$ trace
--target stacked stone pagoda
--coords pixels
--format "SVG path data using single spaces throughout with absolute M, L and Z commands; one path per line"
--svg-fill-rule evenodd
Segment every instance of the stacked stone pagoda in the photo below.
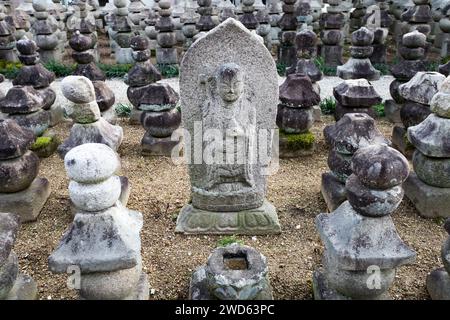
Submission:
M 298 31 L 301 31 L 307 29 L 312 29 L 311 23 L 312 25 L 313 18 L 311 14 L 311 7 L 310 0 L 301 0 L 297 5 L 296 11 L 297 21 L 297 27 Z
M 68 116 L 72 119 L 74 123 L 70 131 L 70 135 L 58 148 L 58 152 L 61 158 L 64 158 L 68 151 L 77 146 L 88 143 L 101 143 L 106 145 L 116 151 L 119 147 L 123 138 L 123 130 L 120 126 L 116 126 L 111 124 L 101 116 L 100 110 L 96 100 L 95 89 L 92 83 L 88 78 L 81 76 L 68 76 L 61 81 L 61 89 L 64 96 L 69 102 L 65 107 Z
M 185 39 L 184 44 L 184 49 L 186 50 L 192 45 L 194 36 L 198 33 L 198 31 L 196 27 L 196 24 L 199 18 L 200 17 L 198 13 L 196 13 L 194 8 L 191 8 L 187 7 L 184 12 L 179 21 L 183 24 L 182 29 L 183 34 Z
M 130 70 L 127 76 L 126 82 L 129 86 L 127 93 L 128 98 L 135 109 L 133 118 L 140 118 L 140 121 L 146 131 L 141 143 L 142 149 L 142 153 L 146 155 L 157 155 L 170 156 L 172 149 L 177 143 L 176 141 L 171 141 L 171 134 L 179 127 L 181 120 L 181 116 L 179 111 L 176 107 L 179 99 L 178 95 L 169 84 L 154 83 L 161 79 L 161 75 L 151 63 L 150 60 L 151 54 L 148 48 L 149 46 L 148 40 L 144 37 L 137 35 L 131 39 L 131 45 L 134 51 L 133 56 L 136 62 L 135 66 Z
M 129 13 L 127 5 L 128 5 L 128 0 L 114 0 L 114 4 L 116 7 L 115 14 L 113 19 L 112 32 L 110 32 L 110 35 L 114 41 L 112 45 L 115 54 L 116 62 L 120 64 L 128 64 L 133 62 L 131 54 L 132 50 L 129 43 L 132 35 L 132 23 L 128 16 Z
M 18 258 L 14 251 L 12 250 L 20 227 L 20 219 L 16 214 L 0 212 L 0 296 L 0 300 L 33 300 L 37 299 L 37 286 L 33 279 L 29 276 L 20 272 L 18 264 Z
M 197 12 L 201 15 L 196 25 L 197 28 L 199 32 L 207 32 L 212 29 L 216 26 L 214 22 L 211 17 L 213 12 L 212 1 L 213 0 L 197 0 L 198 6 Z
M 405 101 L 400 111 L 400 117 L 403 124 L 394 126 L 392 136 L 394 146 L 407 157 L 410 159 L 415 148 L 408 142 L 406 134 L 408 128 L 417 125 L 427 118 L 431 114 L 430 106 L 431 100 L 438 91 L 445 78 L 442 74 L 435 72 L 418 72 L 411 80 L 406 83 L 400 85 L 398 90 L 400 95 L 403 99 Z
M 28 149 L 34 141 L 34 136 L 32 132 L 22 128 L 12 119 L 0 120 L 0 132 L 2 139 L 0 143 L 0 212 L 10 212 L 18 214 L 22 222 L 35 221 L 43 208 L 50 194 L 50 185 L 48 180 L 44 178 L 38 178 L 39 168 L 39 157 L 34 153 Z
M 229 0 L 223 0 L 218 4 L 219 14 L 219 21 L 222 22 L 229 18 L 232 18 L 237 19 L 236 15 L 235 14 L 235 9 L 236 9 L 233 3 Z
M 444 266 L 433 271 L 427 276 L 426 282 L 427 290 L 429 294 L 433 300 L 450 300 L 450 259 L 449 261 L 450 253 L 450 237 L 448 237 L 444 243 L 441 248 L 441 258 L 443 262 Z M 450 218 L 446 220 L 444 227 L 447 233 L 450 235 Z
M 17 41 L 21 39 L 25 36 L 26 36 L 31 39 L 32 38 L 32 34 L 30 32 L 31 24 L 29 15 L 25 12 L 26 11 L 14 9 L 7 17 L 6 15 L 5 21 L 9 23 L 15 29 L 14 36 L 16 40 Z
M 374 39 L 372 43 L 373 52 L 370 57 L 371 64 L 386 64 L 387 60 L 386 53 L 387 49 L 386 44 L 386 40 L 389 33 L 389 28 L 393 22 L 387 11 L 388 5 L 385 0 L 378 0 L 376 5 L 370 7 L 371 10 L 367 12 L 367 15 L 363 18 L 366 22 L 366 27 L 374 33 Z
M 155 26 L 159 18 L 159 0 L 155 0 L 157 1 L 154 1 L 154 6 L 150 9 L 147 17 L 144 21 L 146 25 L 145 30 L 145 34 L 149 40 L 149 47 L 151 51 L 155 51 L 157 47 L 157 32 Z
M 283 14 L 281 18 L 278 22 L 278 26 L 281 28 L 281 32 L 279 34 L 279 43 L 280 41 L 278 52 L 278 62 L 288 67 L 292 66 L 296 61 L 296 52 L 295 41 L 297 26 L 297 22 L 295 14 L 295 0 L 283 0 Z
M 89 37 L 91 40 L 91 45 L 90 49 L 97 62 L 98 58 L 98 53 L 96 48 L 97 44 L 98 38 L 96 30 L 96 24 L 95 17 L 87 11 L 87 6 L 86 0 L 82 1 L 78 1 L 77 7 L 80 9 L 76 13 L 69 17 L 67 24 L 67 28 L 69 32 L 69 45 L 76 32 L 78 32 L 85 36 Z
M 430 0 L 413 0 L 414 6 L 409 8 L 408 10 L 403 13 L 401 17 L 403 21 L 408 22 L 403 25 L 403 33 L 407 33 L 416 30 L 422 33 L 428 37 L 431 31 L 432 18 Z
M 21 40 L 17 42 L 17 49 L 19 53 L 19 59 L 23 65 L 12 82 L 14 86 L 30 86 L 34 88 L 43 101 L 41 107 L 49 117 L 49 121 L 48 126 L 54 126 L 63 120 L 63 111 L 61 107 L 62 106 L 54 105 L 56 98 L 56 94 L 53 89 L 50 88 L 51 83 L 55 80 L 55 76 L 53 72 L 48 71 L 40 62 L 39 55 L 35 41 L 30 40 L 25 37 Z M 45 116 L 42 116 L 30 114 L 27 119 L 32 122 L 32 118 L 43 121 L 42 123 L 36 123 L 35 126 L 43 125 L 42 130 L 35 131 L 37 135 L 42 135 L 41 131 L 46 129 L 45 124 Z M 17 115 L 15 118 L 19 124 L 26 124 L 27 120 L 18 120 Z M 13 103 L 16 97 L 11 97 L 11 103 Z M 31 95 L 34 93 L 28 93 Z
M 63 236 L 57 248 L 50 256 L 48 261 L 50 270 L 55 273 L 66 273 L 70 267 L 77 266 L 81 273 L 78 291 L 80 299 L 91 300 L 148 300 L 149 286 L 147 276 L 142 269 L 140 232 L 143 224 L 143 218 L 140 212 L 130 210 L 123 206 L 119 200 L 121 192 L 121 180 L 115 173 L 120 169 L 120 161 L 117 154 L 110 148 L 103 144 L 90 143 L 73 148 L 63 159 L 69 180 L 69 195 L 77 210 L 73 223 Z
M 145 12 L 145 6 L 142 2 L 141 0 L 130 0 L 130 3 L 128 7 L 130 20 L 133 24 L 132 28 L 133 30 L 134 31 L 143 31 L 145 15 L 144 10 Z
M 14 51 L 15 45 L 16 45 L 15 30 L 14 26 L 7 22 L 6 18 L 6 14 L 4 12 L 4 6 L 0 6 L 0 60 L 12 62 L 17 62 L 17 57 Z
M 279 0 L 268 0 L 267 3 L 267 9 L 268 9 L 271 21 L 270 23 L 271 25 L 271 32 L 272 44 L 277 46 L 280 44 L 279 33 L 281 30 L 278 23 L 282 16 L 282 8 L 281 1 Z
M 258 22 L 258 26 L 256 31 L 258 35 L 262 37 L 265 45 L 268 50 L 271 51 L 272 47 L 272 43 L 271 24 L 271 20 L 268 9 L 265 8 L 260 10 L 256 12 L 256 18 Z
M 387 100 L 385 103 L 385 109 L 386 117 L 392 122 L 397 123 L 401 123 L 400 111 L 405 101 L 399 93 L 399 86 L 409 81 L 417 72 L 426 70 L 426 66 L 423 60 L 425 55 L 426 36 L 416 30 L 410 33 L 405 34 L 402 39 L 402 44 L 399 49 L 400 55 L 402 59 L 391 67 L 390 70 L 395 79 L 390 85 L 390 94 L 393 99 Z
M 336 121 L 342 118 L 343 115 L 350 113 L 366 113 L 372 117 L 376 116 L 375 112 L 372 107 L 377 104 L 381 103 L 382 99 L 371 84 L 370 82 L 365 79 L 353 79 L 351 80 L 346 80 L 333 88 L 333 94 L 337 102 L 334 116 Z
M 439 20 L 439 26 L 442 32 L 441 56 L 442 57 L 447 57 L 450 52 L 450 3 L 445 6 L 442 10 L 443 17 Z M 450 75 L 450 60 L 448 62 L 439 66 L 439 72 L 446 76 Z
M 62 53 L 58 48 L 59 42 L 59 33 L 58 24 L 55 18 L 49 15 L 49 8 L 47 0 L 35 0 L 33 3 L 35 21 L 32 25 L 31 30 L 34 37 L 33 39 L 36 43 L 38 47 L 41 60 L 45 63 L 52 61 L 61 61 Z
M 375 145 L 360 149 L 353 155 L 351 163 L 353 174 L 347 179 L 346 186 L 348 201 L 346 201 L 330 214 L 323 213 L 316 217 L 316 227 L 324 244 L 323 267 L 314 272 L 313 281 L 314 298 L 318 300 L 342 300 L 355 299 L 376 300 L 389 298 L 388 291 L 395 278 L 397 267 L 415 262 L 416 253 L 405 244 L 400 238 L 390 215 L 395 211 L 402 200 L 404 193 L 401 185 L 408 176 L 409 170 L 408 162 L 401 153 L 385 145 Z
M 182 126 L 188 131 L 191 138 L 185 139 L 184 143 L 193 146 L 194 137 L 196 141 L 200 130 L 204 133 L 201 145 L 205 155 L 200 161 L 194 147 L 186 152 L 186 158 L 190 158 L 189 169 L 192 188 L 192 202 L 183 207 L 177 219 L 176 232 L 188 234 L 277 234 L 281 231 L 275 207 L 266 200 L 266 180 L 271 168 L 269 164 L 272 157 L 272 136 L 275 129 L 278 98 L 278 77 L 274 60 L 262 42 L 238 21 L 230 18 L 196 41 L 186 53 L 183 59 L 180 71 L 180 91 L 182 111 Z M 235 148 L 225 147 L 231 141 L 235 142 Z M 209 145 L 208 139 L 214 138 L 217 143 Z M 253 52 L 250 58 L 248 52 Z
M 272 288 L 268 278 L 268 269 L 266 257 L 253 248 L 248 246 L 240 245 L 235 243 L 228 246 L 216 248 L 209 257 L 206 265 L 199 267 L 192 276 L 190 286 L 189 295 L 189 299 L 194 300 L 273 300 Z
M 374 33 L 365 27 L 363 27 L 352 33 L 351 42 L 352 40 L 351 53 L 350 51 L 351 57 L 344 65 L 337 67 L 337 75 L 343 79 L 366 79 L 370 81 L 380 79 L 380 71 L 376 70 L 372 65 L 370 59 L 374 49 L 371 45 L 374 39 Z
M 350 113 L 344 115 L 339 121 L 334 124 L 327 126 L 324 130 L 324 134 L 327 144 L 331 147 L 328 158 L 328 165 L 331 171 L 322 174 L 321 192 L 324 199 L 330 212 L 338 208 L 347 198 L 345 184 L 348 178 L 353 172 L 351 166 L 351 160 L 353 155 L 361 148 L 376 144 L 388 144 L 391 142 L 385 138 L 376 126 L 374 119 L 366 114 L 360 113 Z
M 254 5 L 255 1 L 256 0 L 243 0 L 242 3 L 242 9 L 243 13 L 239 19 L 239 20 L 245 27 L 251 31 L 256 31 L 256 30 L 258 26 L 258 21 L 254 13 L 255 9 Z
M 357 30 L 363 26 L 364 17 L 366 13 L 367 8 L 363 0 L 357 0 L 355 1 L 354 2 L 354 10 L 350 13 L 349 26 L 349 32 L 353 32 Z
M 320 26 L 322 29 L 320 36 L 323 45 L 322 46 L 321 55 L 324 60 L 324 64 L 329 67 L 335 67 L 343 64 L 342 59 L 343 49 L 341 43 L 343 40 L 343 34 L 342 29 L 345 23 L 345 17 L 341 9 L 339 0 L 329 0 L 328 3 L 327 12 L 321 14 L 320 21 Z
M 175 26 L 172 17 L 172 13 L 171 4 L 169 0 L 161 0 L 159 3 L 160 10 L 159 11 L 159 18 L 156 23 L 155 28 L 157 31 L 157 38 L 158 46 L 156 49 L 156 58 L 157 64 L 164 65 L 178 65 L 178 56 L 176 48 L 174 47 L 176 43 L 176 34 L 174 31 Z
M 408 139 L 416 149 L 413 156 L 413 162 L 414 172 L 411 173 L 404 185 L 407 197 L 413 202 L 420 215 L 427 217 L 450 217 L 450 151 L 448 143 L 450 128 L 450 76 L 442 84 L 439 91 L 432 98 L 430 104 L 431 114 L 422 122 L 414 126 L 409 127 L 407 133 Z
M 94 43 L 93 38 L 82 34 L 77 30 L 73 35 L 69 42 L 69 44 L 73 51 L 72 53 L 72 57 L 77 64 L 76 68 L 72 75 L 83 76 L 91 80 L 95 90 L 95 95 L 97 104 L 101 112 L 103 117 L 111 123 L 115 123 L 116 119 L 115 111 L 112 107 L 115 101 L 115 96 L 111 89 L 105 84 L 106 77 L 102 70 L 98 68 L 94 61 L 95 60 L 93 48 L 94 48 Z

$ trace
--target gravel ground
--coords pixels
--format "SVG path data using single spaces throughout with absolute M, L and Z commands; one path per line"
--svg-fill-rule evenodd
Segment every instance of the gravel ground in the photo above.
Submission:
M 181 207 L 189 201 L 189 178 L 185 166 L 173 164 L 168 157 L 143 157 L 140 153 L 140 141 L 145 131 L 139 126 L 129 126 L 124 119 L 120 124 L 124 129 L 125 139 L 119 150 L 122 160 L 122 174 L 130 179 L 132 189 L 128 207 L 143 213 L 144 225 L 141 235 L 143 264 L 153 290 L 152 299 L 187 299 L 190 276 L 195 268 L 204 263 L 220 238 L 219 236 L 183 236 L 174 233 L 176 217 Z M 281 160 L 279 172 L 269 178 L 267 198 L 276 206 L 283 231 L 279 236 L 238 237 L 246 244 L 255 247 L 268 258 L 269 274 L 276 299 L 312 299 L 311 279 L 313 270 L 321 264 L 322 245 L 314 225 L 314 217 L 327 209 L 320 193 L 320 177 L 327 169 L 327 152 L 322 132 L 324 126 L 334 121 L 328 116 L 312 127 L 319 144 L 314 155 L 297 159 Z M 75 299 L 75 293 L 66 287 L 67 275 L 54 275 L 48 271 L 47 260 L 73 218 L 70 213 L 68 191 L 68 182 L 62 161 L 56 154 L 41 161 L 40 175 L 50 180 L 52 193 L 37 222 L 23 225 L 15 246 L 22 270 L 32 276 L 38 283 L 40 299 Z M 392 216 L 402 239 L 410 246 L 416 250 L 418 255 L 416 263 L 399 269 L 391 293 L 394 299 L 428 299 L 425 283 L 427 273 L 441 265 L 440 248 L 446 236 L 441 221 L 420 218 L 410 202 L 405 198 L 403 203 Z M 119 81 L 107 81 L 116 94 L 118 102 L 126 102 L 126 85 Z M 330 96 L 334 85 L 342 81 L 337 78 L 326 78 L 320 82 L 323 96 Z M 380 94 L 386 92 L 391 79 L 385 77 L 373 83 Z M 53 129 L 63 138 L 67 138 L 70 128 L 70 123 L 63 123 Z M 390 137 L 393 125 L 383 120 L 378 120 L 379 127 L 386 136 Z M 0 86 L 0 90 L 7 88 L 10 84 L 6 82 Z M 171 84 L 176 83 L 176 79 L 171 79 Z M 55 90 L 59 81 L 54 82 Z

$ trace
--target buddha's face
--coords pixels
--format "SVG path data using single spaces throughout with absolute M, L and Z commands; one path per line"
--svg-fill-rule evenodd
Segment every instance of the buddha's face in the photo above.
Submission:
M 218 93 L 223 100 L 228 103 L 234 102 L 238 100 L 242 93 L 244 84 L 243 81 L 243 76 L 241 71 L 238 66 L 233 64 L 231 64 L 222 66 L 218 73 L 217 82 L 217 87 Z

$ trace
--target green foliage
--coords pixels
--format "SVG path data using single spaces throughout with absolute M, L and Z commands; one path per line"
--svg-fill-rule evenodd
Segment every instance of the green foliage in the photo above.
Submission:
M 426 71 L 437 71 L 440 64 L 439 62 L 431 61 L 430 61 L 426 63 Z
M 66 65 L 56 61 L 50 61 L 45 64 L 44 63 L 44 67 L 50 71 L 54 72 L 55 76 L 58 77 L 65 77 L 73 74 L 73 73 L 75 69 L 76 65 Z
M 283 63 L 277 62 L 276 66 L 277 70 L 279 76 L 285 76 L 286 72 L 286 65 Z
M 386 75 L 390 74 L 389 66 L 388 65 L 383 63 L 378 63 L 380 64 L 373 64 L 374 68 L 380 71 L 381 75 Z
M 286 148 L 290 150 L 307 150 L 313 147 L 315 140 L 315 135 L 310 132 L 309 131 L 305 133 L 297 134 L 288 134 L 281 131 L 280 132 L 280 139 L 285 139 L 286 141 Z
M 113 64 L 115 65 L 103 64 L 99 63 L 98 66 L 105 74 L 107 78 L 121 78 L 125 76 L 132 67 L 134 65 L 130 64 Z
M 170 78 L 177 77 L 179 74 L 179 70 L 177 65 L 162 64 L 158 64 L 157 67 L 161 74 L 164 78 Z
M 441 63 L 444 64 L 448 63 L 450 60 L 450 54 L 449 56 L 442 58 Z
M 45 148 L 51 144 L 53 139 L 51 138 L 53 137 L 41 136 L 43 137 L 38 137 L 35 142 L 34 142 L 30 148 L 33 151 L 39 150 Z
M 319 106 L 320 106 L 322 114 L 327 115 L 329 115 L 334 114 L 336 107 L 336 102 L 334 98 L 332 97 L 328 97 L 321 101 Z
M 121 103 L 117 103 L 119 104 L 116 104 L 115 109 L 116 113 L 119 117 L 126 118 L 130 117 L 132 109 L 132 108 L 130 105 Z
M 384 103 L 380 103 L 376 105 L 375 105 L 372 107 L 378 117 L 385 117 L 385 107 Z
M 239 239 L 234 235 L 230 236 L 226 236 L 219 239 L 217 243 L 217 247 L 225 247 L 235 243 L 242 245 L 243 245 L 243 241 Z
M 22 66 L 21 63 L 17 62 L 16 63 L 3 60 L 0 60 L 0 73 L 4 75 L 6 78 L 11 79 L 15 78 L 19 70 Z
M 446 219 L 442 217 L 434 217 L 433 219 L 434 223 L 440 226 L 442 226 L 444 223 Z

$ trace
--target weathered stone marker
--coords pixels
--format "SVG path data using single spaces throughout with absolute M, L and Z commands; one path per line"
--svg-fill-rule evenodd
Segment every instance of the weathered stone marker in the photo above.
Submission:
M 239 21 L 229 18 L 192 45 L 185 55 L 181 65 L 180 87 L 182 111 L 182 125 L 187 131 L 184 142 L 192 145 L 186 149 L 192 188 L 192 202 L 183 208 L 178 218 L 176 231 L 184 233 L 241 234 L 260 234 L 277 233 L 281 232 L 275 207 L 265 199 L 267 177 L 272 151 L 272 135 L 276 127 L 275 123 L 278 99 L 278 79 L 275 64 L 269 52 L 257 37 L 250 33 Z
M 149 291 L 147 276 L 142 270 L 140 231 L 143 224 L 142 213 L 127 209 L 120 200 L 121 192 L 121 178 L 115 174 L 120 167 L 120 161 L 117 154 L 110 148 L 103 144 L 89 143 L 74 148 L 67 153 L 64 159 L 65 168 L 70 179 L 69 188 L 69 195 L 77 210 L 74 221 L 64 235 L 55 251 L 51 254 L 48 261 L 50 270 L 55 273 L 62 273 L 79 270 L 79 286 L 74 288 L 78 290 L 81 299 L 94 300 L 118 300 L 125 299 L 144 300 L 148 299 Z
M 439 91 L 431 99 L 429 112 L 432 112 L 425 120 L 414 126 L 409 127 L 407 133 L 407 137 L 416 150 L 413 155 L 413 161 L 414 173 L 411 173 L 404 185 L 407 197 L 413 202 L 420 215 L 427 217 L 450 217 L 450 146 L 449 142 L 450 128 L 450 77 L 447 77 L 442 84 Z M 417 89 L 415 91 L 418 96 L 423 92 Z
M 221 247 L 214 250 L 208 259 L 207 264 L 198 268 L 194 273 L 191 280 L 189 294 L 189 298 L 193 300 L 273 300 L 272 290 L 268 278 L 268 268 L 265 256 L 264 256 L 253 248 L 247 246 L 243 246 L 236 243 L 225 247 Z
M 395 278 L 396 268 L 403 265 L 414 262 L 416 255 L 399 237 L 394 224 L 390 216 L 396 209 L 402 200 L 404 192 L 401 186 L 409 174 L 409 167 L 406 158 L 399 152 L 385 145 L 373 145 L 358 150 L 352 157 L 352 173 L 347 180 L 346 185 L 348 199 L 331 214 L 321 214 L 316 217 L 316 225 L 324 246 L 323 267 L 314 272 L 313 281 L 314 298 L 322 300 L 368 299 L 388 299 L 387 291 Z
M 0 300 L 35 300 L 37 297 L 37 286 L 33 279 L 29 276 L 20 272 L 18 265 L 18 259 L 14 251 L 12 251 L 20 226 L 20 219 L 16 214 L 0 212 Z

